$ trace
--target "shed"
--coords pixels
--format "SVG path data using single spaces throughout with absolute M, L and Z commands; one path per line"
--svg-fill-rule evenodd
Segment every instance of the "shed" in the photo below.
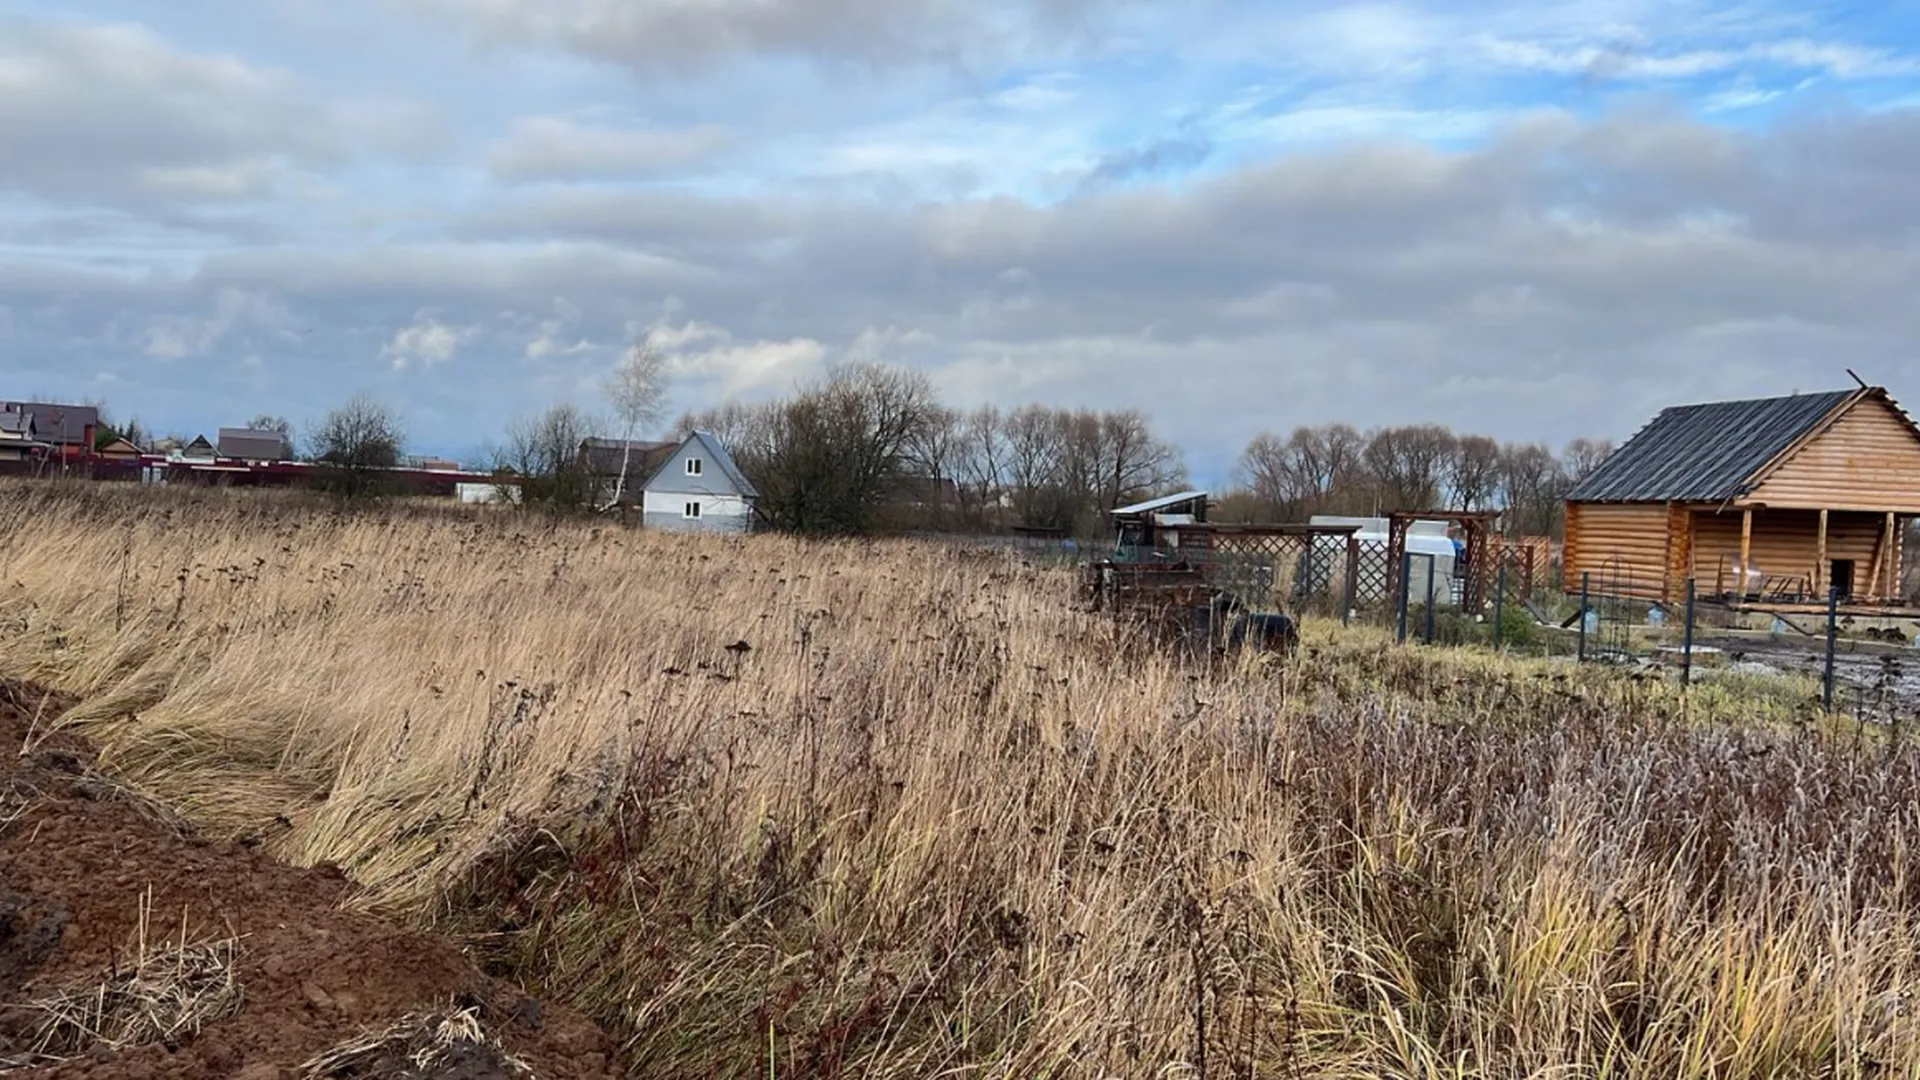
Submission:
M 643 526 L 678 531 L 724 532 L 751 531 L 758 492 L 717 437 L 708 432 L 694 431 L 678 444 L 643 485 Z
M 1134 557 L 1143 552 L 1178 551 L 1181 547 L 1181 527 L 1206 523 L 1209 493 L 1201 490 L 1189 490 L 1116 508 L 1111 513 L 1117 535 L 1115 553 L 1124 557 Z
M 1671 407 L 1660 413 L 1567 495 L 1563 587 L 1577 593 L 1584 575 L 1593 594 L 1679 603 L 1691 577 L 1699 594 L 1738 603 L 1823 604 L 1830 588 L 1854 605 L 1897 602 L 1903 523 L 1920 515 L 1920 430 L 1883 388 L 1863 385 L 1856 389 Z

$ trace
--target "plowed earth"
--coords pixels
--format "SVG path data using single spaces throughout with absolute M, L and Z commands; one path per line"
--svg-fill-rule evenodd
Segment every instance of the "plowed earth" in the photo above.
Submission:
M 85 743 L 61 734 L 28 736 L 35 716 L 57 715 L 63 703 L 19 684 L 0 683 L 0 1076 L 105 1080 L 188 1077 L 282 1080 L 298 1077 L 526 1078 L 561 1080 L 616 1077 L 615 1047 L 601 1031 L 575 1014 L 535 1002 L 480 972 L 453 944 L 339 908 L 352 886 L 337 872 L 291 868 L 237 844 L 206 841 L 155 805 L 100 774 Z M 232 942 L 228 1005 L 198 1027 L 169 1023 L 175 1034 L 144 1045 L 67 1047 L 50 1059 L 44 1051 L 50 1000 L 99 987 L 136 967 L 144 902 L 149 954 L 163 945 Z M 429 1031 L 310 1070 L 320 1056 L 421 1014 L 464 1019 L 466 1026 L 429 1025 Z M 479 1040 L 444 1034 L 472 1030 L 475 1021 L 484 1034 Z

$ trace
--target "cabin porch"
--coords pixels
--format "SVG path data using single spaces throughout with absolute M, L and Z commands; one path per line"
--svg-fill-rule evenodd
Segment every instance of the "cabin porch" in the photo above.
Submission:
M 1674 538 L 1683 544 L 1698 593 L 1737 606 L 1766 605 L 1768 610 L 1825 610 L 1830 589 L 1849 610 L 1903 609 L 1907 598 L 1901 595 L 1901 542 L 1909 516 L 1894 512 L 1738 506 L 1692 510 L 1684 519 L 1687 535 Z

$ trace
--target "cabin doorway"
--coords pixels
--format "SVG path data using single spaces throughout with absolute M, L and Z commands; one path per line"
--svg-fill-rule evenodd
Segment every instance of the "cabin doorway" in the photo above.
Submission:
M 1855 560 L 1832 560 L 1830 570 L 1829 587 L 1843 602 L 1852 599 L 1855 568 Z

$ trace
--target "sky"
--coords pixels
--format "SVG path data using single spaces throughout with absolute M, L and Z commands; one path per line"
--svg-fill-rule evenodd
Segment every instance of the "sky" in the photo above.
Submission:
M 1275 0 L 590 0 L 0 0 L 0 398 L 102 399 L 151 430 L 192 434 L 272 412 L 303 426 L 359 391 L 395 407 L 416 451 L 477 457 L 514 419 L 562 401 L 601 409 L 600 380 L 636 340 L 668 355 L 672 411 L 776 396 L 848 359 L 921 368 L 947 403 L 1138 408 L 1183 449 L 1197 482 L 1223 485 L 1250 437 L 1303 424 L 1439 422 L 1511 440 L 1624 439 L 1665 404 L 1851 386 L 1847 370 L 1920 403 L 1920 4 L 1553 0 L 1334 4 Z

